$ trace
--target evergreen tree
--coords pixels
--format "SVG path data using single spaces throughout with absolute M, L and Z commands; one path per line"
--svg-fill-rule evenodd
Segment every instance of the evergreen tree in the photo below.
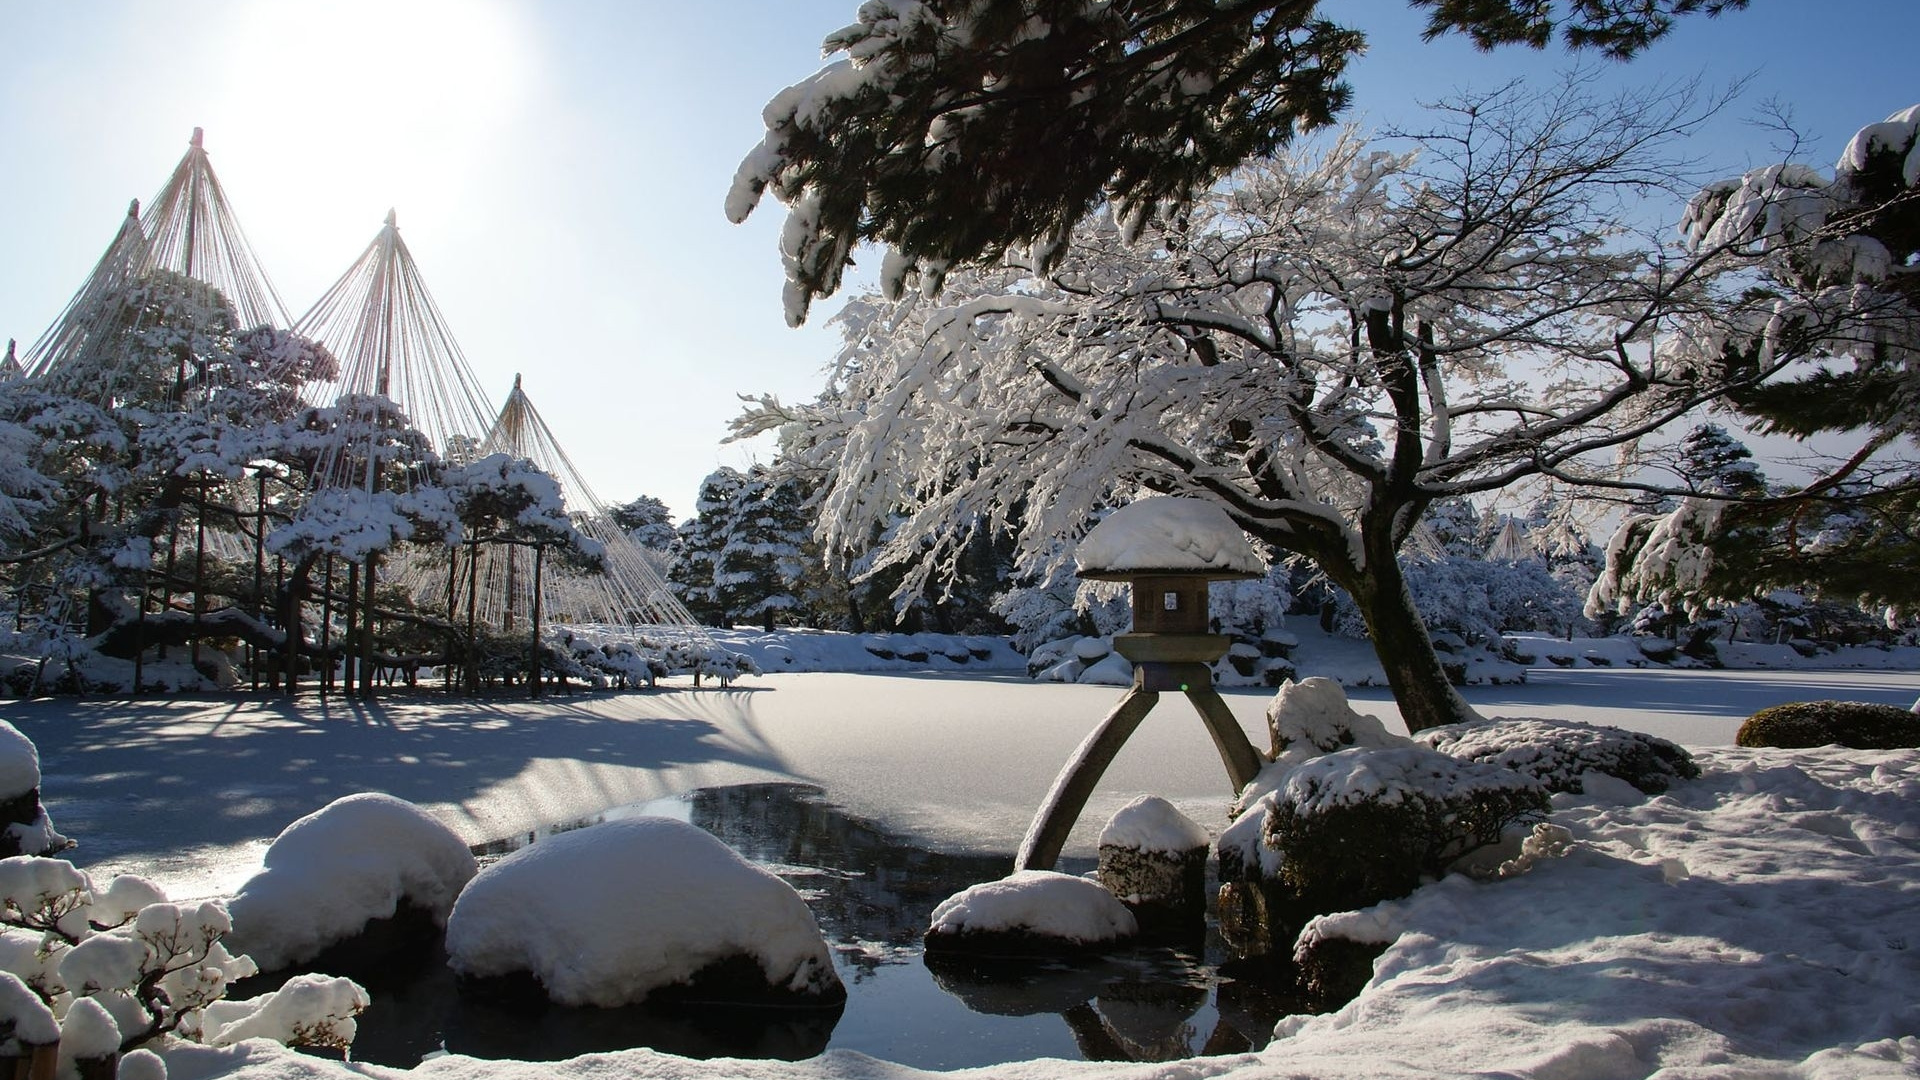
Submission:
M 1043 271 L 1057 258 L 1077 222 L 1101 204 L 1115 203 L 1124 219 L 1142 220 L 1163 203 L 1184 205 L 1247 160 L 1271 155 L 1302 131 L 1330 124 L 1351 97 L 1341 77 L 1349 60 L 1366 48 L 1364 34 L 1332 22 L 1326 4 L 1297 0 L 1219 0 L 1203 3 L 1132 0 L 1095 4 L 1063 4 L 1034 0 L 882 1 L 861 5 L 855 23 L 827 37 L 823 49 L 849 58 L 782 92 L 763 111 L 768 134 L 741 164 L 726 206 L 732 220 L 742 221 L 768 189 L 792 208 L 781 246 L 788 273 L 788 318 L 799 323 L 813 297 L 834 293 L 857 244 L 877 240 L 894 248 L 882 275 L 894 288 L 910 264 L 936 281 L 952 265 L 995 262 L 1008 249 L 1034 248 Z M 1430 12 L 1427 34 L 1464 33 L 1483 47 L 1514 43 L 1545 47 L 1558 33 L 1568 46 L 1627 58 L 1667 32 L 1675 16 L 1744 7 L 1747 0 L 1566 0 L 1412 0 Z
M 642 548 L 665 550 L 671 547 L 676 536 L 669 509 L 663 501 L 652 496 L 642 495 L 628 502 L 611 507 L 609 513 L 615 524 Z

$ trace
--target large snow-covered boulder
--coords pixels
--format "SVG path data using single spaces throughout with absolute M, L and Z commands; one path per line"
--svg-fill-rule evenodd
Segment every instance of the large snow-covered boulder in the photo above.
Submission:
M 7 722 L 0 720 L 0 857 L 16 855 L 49 855 L 73 846 L 70 840 L 56 832 L 40 800 L 41 776 L 37 749 L 31 740 Z
M 447 926 L 448 963 L 467 980 L 531 975 L 554 1003 L 611 1007 L 667 998 L 826 1006 L 842 1004 L 846 996 L 816 922 L 798 893 L 778 877 L 748 862 L 708 833 L 687 823 L 665 818 L 643 817 L 603 823 L 541 839 L 482 871 L 458 898 Z
M 1080 543 L 1075 553 L 1079 573 L 1089 576 L 1159 572 L 1216 574 L 1235 577 L 1264 574 L 1266 569 L 1241 530 L 1218 504 L 1200 499 L 1153 496 L 1130 504 L 1105 517 Z
M 923 941 L 928 954 L 1015 957 L 1065 955 L 1089 952 L 1125 943 L 1137 935 L 1138 923 L 1122 902 L 1098 882 L 1053 871 L 1023 870 L 1001 880 L 971 886 L 936 906 Z
M 478 870 L 474 856 L 457 834 L 413 804 L 385 794 L 364 793 L 344 797 L 292 823 L 273 841 L 264 858 L 264 869 L 246 882 L 228 906 L 235 926 L 229 942 L 268 972 L 310 960 L 329 947 L 359 935 L 376 919 L 417 918 L 427 931 L 445 926 L 456 897 Z

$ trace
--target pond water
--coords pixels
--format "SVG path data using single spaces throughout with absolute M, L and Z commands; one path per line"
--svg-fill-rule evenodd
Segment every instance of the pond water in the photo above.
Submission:
M 1006 876 L 1012 857 L 938 853 L 918 848 L 829 804 L 818 789 L 793 783 L 709 788 L 675 799 L 621 808 L 553 831 L 639 814 L 671 815 L 696 824 L 792 884 L 805 897 L 826 937 L 849 995 L 844 1010 L 746 1009 L 573 1009 L 461 997 L 437 947 L 404 958 L 387 952 L 365 971 L 332 971 L 360 978 L 374 997 L 353 1047 L 354 1059 L 406 1068 L 444 1050 L 481 1057 L 553 1060 L 595 1051 L 644 1046 L 689 1056 L 806 1058 L 829 1048 L 850 1049 L 919 1068 L 952 1069 L 1044 1057 L 1097 1060 L 1164 1060 L 1261 1048 L 1289 1006 L 1280 992 L 1220 973 L 1225 949 L 1214 932 L 1181 948 L 1140 948 L 1089 961 L 928 967 L 919 945 L 933 906 L 969 885 Z M 476 848 L 483 859 L 503 854 L 538 835 Z M 1090 860 L 1063 861 L 1060 870 L 1077 873 L 1092 869 Z

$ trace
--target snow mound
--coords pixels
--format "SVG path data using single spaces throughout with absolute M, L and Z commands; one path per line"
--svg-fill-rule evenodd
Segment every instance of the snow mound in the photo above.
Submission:
M 246 882 L 228 906 L 235 926 L 231 943 L 265 970 L 275 970 L 313 958 L 329 946 L 357 935 L 372 920 L 393 917 L 404 903 L 429 914 L 443 926 L 460 891 L 478 870 L 475 858 L 456 834 L 412 803 L 383 794 L 365 793 L 344 797 L 286 827 L 272 843 L 264 858 L 264 869 Z
M 1124 806 L 1109 819 L 1098 838 L 1101 848 L 1112 846 L 1139 851 L 1181 855 L 1193 849 L 1207 846 L 1210 838 L 1205 830 L 1164 798 L 1145 794 Z
M 933 909 L 928 940 L 950 935 L 1022 933 L 1081 945 L 1102 943 L 1132 937 L 1137 931 L 1136 919 L 1116 897 L 1097 882 L 1053 871 L 1024 870 L 1001 880 L 975 885 L 949 898 Z
M 1198 499 L 1155 497 L 1139 500 L 1110 514 L 1091 530 L 1076 549 L 1076 565 L 1082 574 L 1165 571 L 1181 573 L 1214 572 L 1235 576 L 1263 574 L 1266 569 L 1241 530 L 1218 504 Z
M 446 927 L 449 964 L 464 977 L 489 977 L 531 972 L 556 1003 L 610 1007 L 641 1002 L 658 989 L 688 982 L 709 966 L 744 955 L 755 960 L 772 988 L 825 1000 L 843 992 L 818 926 L 800 896 L 780 878 L 747 862 L 711 835 L 690 824 L 666 818 L 641 817 L 608 822 L 542 839 L 483 870 L 459 897 Z
M 1320 755 L 1354 747 L 1382 747 L 1406 744 L 1406 739 L 1389 732 L 1378 718 L 1352 709 L 1340 684 L 1333 679 L 1315 676 L 1300 681 L 1286 680 L 1278 689 L 1265 714 L 1273 741 L 1272 749 L 1275 762 L 1290 766 Z
M 1536 779 L 1551 792 L 1585 793 L 1594 773 L 1618 779 L 1649 795 L 1667 790 L 1675 780 L 1699 776 L 1699 771 L 1688 752 L 1673 742 L 1649 734 L 1571 721 L 1503 718 L 1485 722 L 1449 725 L 1420 732 L 1415 738 L 1420 743 L 1462 760 L 1499 765 Z
M 40 787 L 41 777 L 37 750 L 33 742 L 9 723 L 0 719 L 0 801 L 16 798 Z

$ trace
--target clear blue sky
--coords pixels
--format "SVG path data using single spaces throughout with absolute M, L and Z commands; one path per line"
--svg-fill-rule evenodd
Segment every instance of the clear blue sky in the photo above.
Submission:
M 769 201 L 744 228 L 727 225 L 720 206 L 738 159 L 759 139 L 764 101 L 819 66 L 818 40 L 854 17 L 858 0 L 546 0 L 331 0 L 303 3 L 230 0 L 13 0 L 0 14 L 0 302 L 0 335 L 29 343 L 47 327 L 105 248 L 129 200 L 154 194 L 198 125 L 235 209 L 290 312 L 296 319 L 360 253 L 390 207 L 484 387 L 503 400 L 515 373 L 598 495 L 609 502 L 651 493 L 688 515 L 700 479 L 718 464 L 745 465 L 756 448 L 718 445 L 741 392 L 810 397 L 836 347 L 825 304 L 799 332 L 783 325 L 776 237 L 782 210 Z M 1753 74 L 1747 95 L 1698 149 L 1727 173 L 1772 160 L 1770 134 L 1744 124 L 1769 97 L 1789 105 L 1812 140 L 1807 159 L 1826 168 L 1856 128 L 1920 101 L 1912 54 L 1920 35 L 1917 0 L 1753 0 L 1753 11 L 1686 23 L 1673 38 L 1605 77 L 1623 87 L 1697 73 L 1715 84 Z M 1478 53 L 1462 42 L 1418 43 L 1419 17 L 1394 0 L 1334 0 L 1328 12 L 1369 32 L 1373 49 L 1351 72 L 1359 121 L 1409 121 L 1413 101 L 1516 77 L 1546 78 L 1570 62 L 1560 51 Z

